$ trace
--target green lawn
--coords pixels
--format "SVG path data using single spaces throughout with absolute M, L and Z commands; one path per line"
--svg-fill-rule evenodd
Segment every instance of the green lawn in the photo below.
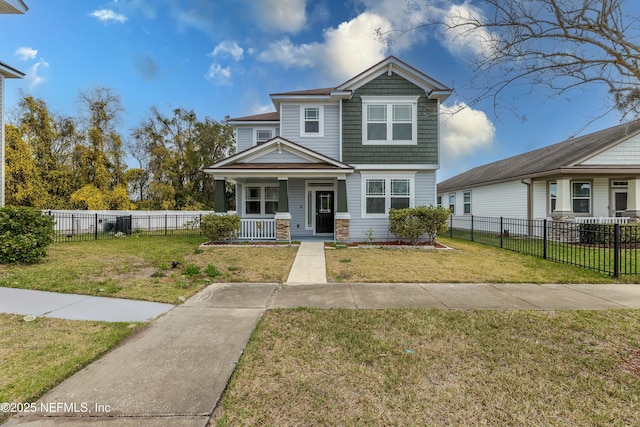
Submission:
M 522 311 L 369 310 L 271 310 L 265 314 L 246 349 L 216 414 L 217 426 L 256 425 L 347 425 L 351 426 L 392 425 L 590 426 L 603 425 L 634 426 L 640 424 L 640 310 L 538 312 Z

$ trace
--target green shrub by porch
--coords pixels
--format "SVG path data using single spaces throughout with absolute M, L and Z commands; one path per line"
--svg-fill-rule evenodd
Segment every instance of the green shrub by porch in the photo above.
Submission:
M 43 214 L 40 210 L 26 207 L 7 206 L 0 209 L 0 263 L 4 264 L 13 263 L 27 263 L 31 264 L 39 262 L 47 255 L 46 249 L 54 240 L 55 231 L 54 226 L 55 222 L 53 217 Z
M 390 209 L 389 214 L 390 232 L 394 234 L 400 239 L 408 239 L 414 245 L 422 235 L 427 235 L 429 243 L 433 243 L 438 234 L 444 233 L 447 229 L 447 222 L 450 212 L 448 209 L 441 207 L 423 206 L 413 208 L 395 209 Z
M 224 240 L 232 240 L 237 238 L 240 232 L 241 218 L 237 215 L 222 215 L 210 214 L 202 217 L 200 224 L 200 228 L 204 236 L 213 241 Z

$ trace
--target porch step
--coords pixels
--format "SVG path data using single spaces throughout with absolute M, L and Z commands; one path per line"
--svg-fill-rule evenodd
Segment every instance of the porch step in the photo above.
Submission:
M 326 267 L 324 249 L 324 242 L 301 242 L 295 259 L 287 280 L 285 284 L 320 284 L 327 283 L 326 274 Z

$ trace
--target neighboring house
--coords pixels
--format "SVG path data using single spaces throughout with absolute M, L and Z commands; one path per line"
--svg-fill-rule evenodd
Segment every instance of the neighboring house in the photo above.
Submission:
M 25 74 L 0 61 L 0 206 L 5 206 L 5 139 L 3 111 L 4 111 L 4 81 L 8 78 L 23 78 Z M 0 14 L 23 14 L 29 9 L 22 0 L 0 0 Z
M 535 219 L 550 218 L 563 220 L 587 217 L 640 217 L 640 120 L 609 128 L 479 167 L 446 180 L 438 184 L 438 204 L 450 208 L 455 216 L 467 215 L 524 219 Z
M 236 205 L 243 222 L 243 237 L 251 237 L 250 229 L 257 226 L 261 232 L 267 227 L 274 227 L 274 234 L 259 236 L 287 240 L 293 237 L 322 236 L 342 241 L 362 241 L 371 236 L 375 239 L 385 239 L 389 236 L 388 209 L 435 204 L 436 172 L 439 167 L 439 106 L 451 93 L 451 89 L 394 57 L 389 57 L 337 87 L 270 94 L 276 112 L 232 119 L 229 123 L 235 128 L 237 154 L 204 169 L 216 180 L 215 211 L 225 212 L 224 188 L 227 181 L 236 185 Z

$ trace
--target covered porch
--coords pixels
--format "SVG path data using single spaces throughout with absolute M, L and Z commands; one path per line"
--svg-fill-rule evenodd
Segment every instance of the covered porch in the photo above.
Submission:
M 226 213 L 228 209 L 225 193 L 227 182 L 236 186 L 236 212 L 241 218 L 241 239 L 252 240 L 270 240 L 283 241 L 300 240 L 311 237 L 342 241 L 349 239 L 350 216 L 347 203 L 347 176 L 355 171 L 353 167 L 284 139 L 278 137 L 205 168 L 215 181 L 214 212 Z

